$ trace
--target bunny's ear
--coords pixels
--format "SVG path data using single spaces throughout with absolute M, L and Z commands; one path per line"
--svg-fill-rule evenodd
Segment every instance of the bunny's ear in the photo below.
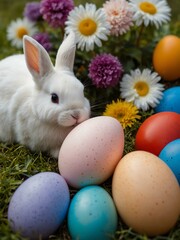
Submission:
M 39 80 L 44 76 L 53 70 L 53 66 L 50 58 L 48 54 L 44 48 L 38 42 L 32 38 L 28 36 L 24 36 L 23 41 L 24 52 L 26 61 L 26 64 L 31 74 L 37 82 Z
M 56 68 L 67 71 L 69 71 L 73 72 L 74 61 L 76 48 L 76 42 L 75 33 L 73 31 L 69 33 L 69 34 L 64 40 L 59 48 L 56 58 L 55 67 Z

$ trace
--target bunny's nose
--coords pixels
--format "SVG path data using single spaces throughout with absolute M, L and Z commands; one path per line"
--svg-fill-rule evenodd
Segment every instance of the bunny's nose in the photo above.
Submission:
M 77 121 L 78 117 L 79 116 L 77 116 L 73 114 L 73 116 L 71 113 L 72 118 L 76 119 Z
M 72 118 L 76 120 L 77 122 L 79 118 L 79 112 L 73 112 L 75 113 L 71 114 Z

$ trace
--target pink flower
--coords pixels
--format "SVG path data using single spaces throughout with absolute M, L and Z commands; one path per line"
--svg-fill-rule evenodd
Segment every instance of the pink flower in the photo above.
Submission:
M 110 1 L 106 1 L 103 5 L 103 9 L 105 10 L 107 17 L 107 21 L 110 23 L 111 27 L 111 35 L 119 36 L 129 31 L 130 27 L 133 26 L 133 14 L 131 8 L 129 4 L 126 0 L 108 0 Z

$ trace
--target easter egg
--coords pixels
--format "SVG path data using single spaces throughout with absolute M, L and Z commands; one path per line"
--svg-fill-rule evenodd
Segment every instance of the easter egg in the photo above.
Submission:
M 176 87 L 172 87 L 165 90 L 163 94 L 163 98 L 160 101 L 160 102 L 155 109 L 155 112 L 170 111 L 175 112 L 180 114 L 180 86 L 174 86 Z
M 29 239 L 42 239 L 47 238 L 50 234 L 54 233 L 61 224 L 65 218 L 68 210 L 70 199 L 70 195 L 68 186 L 63 177 L 56 173 L 52 172 L 42 172 L 44 173 L 39 173 L 31 177 L 22 183 L 17 189 L 11 198 L 10 203 L 8 209 L 8 219 L 10 226 L 14 232 L 19 232 L 23 237 L 27 237 Z
M 180 214 L 180 190 L 178 182 L 175 176 L 169 167 L 158 157 L 151 153 L 143 151 L 134 151 L 125 155 L 118 164 L 113 175 L 112 186 L 112 195 L 119 214 L 125 224 L 140 234 L 151 236 L 162 235 L 166 233 L 175 226 Z
M 168 165 L 175 175 L 180 185 L 180 138 L 169 143 L 164 147 L 160 153 L 159 158 L 160 158 Z
M 73 129 L 68 135 L 65 139 L 62 145 L 59 153 L 59 157 L 58 164 L 60 173 L 65 179 L 69 185 L 76 188 L 80 188 L 88 185 L 99 184 L 103 182 L 109 178 L 112 174 L 117 164 L 121 158 L 123 153 L 124 145 L 124 134 L 123 129 L 119 121 L 114 118 L 106 116 L 99 116 L 87 120 L 82 123 Z
M 178 138 L 180 138 L 180 114 L 178 114 L 174 112 L 161 112 L 150 116 L 142 123 L 137 132 L 135 139 L 135 146 L 136 150 L 142 150 L 150 152 L 158 156 L 159 156 L 160 151 L 170 142 Z
M 95 186 L 87 186 L 78 191 L 73 198 L 70 205 L 68 213 L 68 228 L 72 239 L 89 240 L 98 240 L 102 239 L 105 240 L 112 239 L 115 232 L 117 228 L 118 219 L 116 209 L 113 201 L 111 197 L 108 192 L 103 189 L 102 187 L 93 185 Z
M 153 65 L 156 72 L 166 80 L 171 81 L 178 79 L 180 76 L 180 38 L 174 35 L 168 35 L 164 37 L 163 37 L 157 44 L 153 52 Z

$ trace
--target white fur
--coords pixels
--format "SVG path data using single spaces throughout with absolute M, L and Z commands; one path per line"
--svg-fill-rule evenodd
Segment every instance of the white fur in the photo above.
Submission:
M 24 36 L 24 55 L 16 55 L 8 57 L 0 61 L 0 140 L 11 143 L 16 142 L 25 145 L 34 151 L 48 151 L 53 157 L 57 158 L 61 144 L 69 132 L 79 123 L 89 118 L 90 112 L 90 106 L 89 102 L 84 96 L 84 88 L 81 82 L 73 75 L 73 68 L 75 52 L 75 36 L 73 32 L 68 35 L 59 48 L 56 59 L 55 68 L 53 65 L 48 54 L 43 47 L 30 37 Z M 56 93 L 59 97 L 59 103 L 53 103 L 51 100 L 51 93 Z

